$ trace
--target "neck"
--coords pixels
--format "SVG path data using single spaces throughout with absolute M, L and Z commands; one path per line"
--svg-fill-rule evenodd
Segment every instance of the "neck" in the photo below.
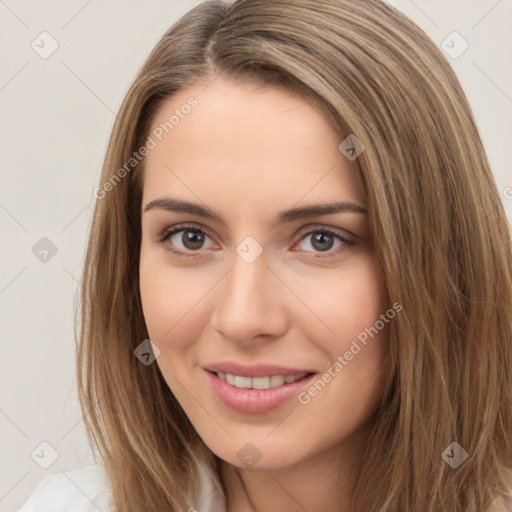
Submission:
M 259 468 L 238 468 L 223 462 L 222 477 L 225 483 L 227 507 L 227 512 L 294 512 L 303 512 L 307 510 L 320 510 L 328 512 L 353 511 L 351 494 L 355 481 L 355 477 L 360 467 L 360 459 L 363 446 L 368 436 L 359 432 L 336 446 L 329 445 L 325 450 L 310 458 L 285 467 Z

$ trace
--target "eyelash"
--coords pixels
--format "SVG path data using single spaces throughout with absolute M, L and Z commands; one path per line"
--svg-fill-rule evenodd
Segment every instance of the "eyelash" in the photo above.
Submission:
M 329 229 L 321 227 L 322 228 L 310 229 L 309 231 L 300 233 L 301 237 L 299 241 L 301 241 L 310 235 L 317 233 L 325 234 L 333 237 L 343 243 L 343 245 L 335 250 L 330 249 L 324 252 L 325 256 L 321 255 L 323 251 L 304 251 L 307 252 L 313 252 L 319 254 L 316 258 L 332 257 L 350 249 L 355 243 L 335 232 Z M 164 245 L 167 240 L 173 235 L 182 231 L 190 231 L 202 233 L 211 238 L 204 230 L 196 226 L 185 224 L 179 224 L 167 229 L 158 237 L 157 243 Z M 194 251 L 183 252 L 170 247 L 166 246 L 166 250 L 180 257 L 195 257 L 200 250 Z

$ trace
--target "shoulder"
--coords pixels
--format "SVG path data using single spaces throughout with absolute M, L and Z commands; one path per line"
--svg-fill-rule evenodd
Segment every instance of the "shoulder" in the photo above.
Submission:
M 101 510 L 105 512 L 110 512 L 114 510 L 109 481 L 104 466 L 99 464 L 91 464 L 47 476 L 36 486 L 18 512 L 67 512 L 71 509 L 75 512 L 89 512 Z
M 224 494 L 219 479 L 215 478 L 213 471 L 205 465 L 200 464 L 198 467 L 199 471 L 199 491 L 192 499 L 192 501 L 195 505 L 189 509 L 189 512 L 196 510 L 198 511 L 219 512 L 226 512 L 226 504 Z

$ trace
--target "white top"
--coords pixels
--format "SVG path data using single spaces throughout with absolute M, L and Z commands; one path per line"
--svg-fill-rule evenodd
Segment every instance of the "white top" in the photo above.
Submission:
M 104 466 L 99 464 L 91 464 L 47 476 L 36 486 L 18 512 L 115 512 L 109 481 Z M 203 469 L 200 474 L 202 479 L 201 488 L 201 493 L 195 505 L 188 510 L 194 511 L 194 507 L 200 512 L 225 512 L 225 505 L 214 489 L 211 480 Z

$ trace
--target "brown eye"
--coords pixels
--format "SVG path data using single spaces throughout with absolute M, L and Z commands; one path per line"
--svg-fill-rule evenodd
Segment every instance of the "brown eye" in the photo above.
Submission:
M 197 231 L 188 230 L 184 230 L 181 237 L 181 241 L 186 248 L 190 250 L 195 250 L 200 249 L 204 242 L 205 237 L 204 233 Z
M 354 242 L 349 240 L 337 233 L 327 229 L 323 228 L 321 229 L 311 230 L 302 237 L 301 242 L 303 245 L 302 250 L 306 252 L 321 253 L 327 253 L 327 256 L 338 254 L 340 252 L 348 249 L 349 247 L 354 245 Z M 304 243 L 308 241 L 309 239 L 309 243 Z
M 334 238 L 330 235 L 325 233 L 321 233 L 319 232 L 312 236 L 311 245 L 316 249 L 320 251 L 326 251 L 332 248 L 334 242 Z
M 187 256 L 194 255 L 189 253 L 198 252 L 203 249 L 207 249 L 213 247 L 213 242 L 211 242 L 210 246 L 205 246 L 205 242 L 212 239 L 202 230 L 196 227 L 186 226 L 176 226 L 166 230 L 157 242 L 166 245 L 169 251 L 179 255 Z

